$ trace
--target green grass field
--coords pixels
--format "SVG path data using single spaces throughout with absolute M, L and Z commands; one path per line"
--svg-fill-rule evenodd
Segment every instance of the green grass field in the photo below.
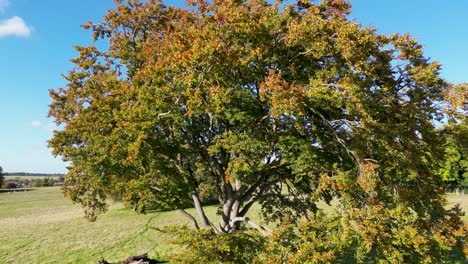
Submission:
M 0 263 L 96 263 L 103 258 L 109 261 L 120 261 L 131 255 L 146 253 L 155 258 L 163 254 L 170 254 L 173 249 L 167 242 L 169 238 L 163 234 L 147 227 L 159 227 L 189 223 L 176 211 L 149 213 L 145 215 L 139 215 L 119 204 L 111 205 L 109 212 L 101 216 L 97 222 L 91 223 L 83 219 L 83 211 L 79 205 L 74 205 L 63 197 L 58 187 L 50 187 L 28 192 L 0 193 L 0 247 Z M 210 215 L 215 213 L 216 207 L 210 207 L 207 211 Z
M 117 203 L 111 205 L 109 212 L 101 216 L 97 222 L 91 223 L 84 219 L 81 207 L 73 204 L 64 198 L 58 187 L 50 187 L 28 192 L 0 193 L 0 247 L 0 263 L 96 263 L 103 258 L 109 261 L 117 261 L 122 260 L 131 255 L 137 255 L 143 253 L 149 253 L 150 257 L 164 259 L 165 255 L 169 254 L 175 250 L 168 242 L 169 237 L 150 228 L 189 223 L 179 212 L 175 211 L 149 213 L 145 215 L 137 215 L 130 210 Z M 468 195 L 462 196 L 449 196 L 450 203 L 460 203 L 466 212 L 468 209 Z M 214 216 L 216 207 L 207 207 L 207 214 Z M 468 217 L 466 215 L 464 220 L 468 221 Z

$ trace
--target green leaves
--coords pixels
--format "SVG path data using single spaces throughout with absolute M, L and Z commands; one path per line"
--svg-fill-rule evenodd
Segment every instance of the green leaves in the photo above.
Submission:
M 172 262 L 179 263 L 253 263 L 259 254 L 264 250 L 266 243 L 266 238 L 252 230 L 230 234 L 224 234 L 218 235 L 210 229 L 201 231 L 191 230 L 185 227 L 166 228 L 159 231 L 171 234 L 176 238 L 170 242 L 175 245 L 182 246 L 182 252 L 175 254 L 170 257 Z

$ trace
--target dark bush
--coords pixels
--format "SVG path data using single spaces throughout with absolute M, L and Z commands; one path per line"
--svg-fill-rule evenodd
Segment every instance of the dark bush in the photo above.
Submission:
M 12 182 L 5 182 L 1 185 L 2 187 L 2 189 L 12 189 L 17 188 L 16 184 Z

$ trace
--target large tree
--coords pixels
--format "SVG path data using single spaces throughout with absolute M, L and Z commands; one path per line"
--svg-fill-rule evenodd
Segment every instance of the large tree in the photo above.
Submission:
M 188 8 L 168 7 L 156 0 L 143 1 L 116 1 L 117 7 L 109 11 L 102 22 L 85 24 L 85 29 L 92 29 L 94 40 L 108 40 L 108 45 L 77 47 L 80 56 L 72 60 L 76 67 L 66 76 L 68 87 L 50 91 L 52 102 L 49 113 L 63 129 L 56 131 L 49 143 L 55 154 L 72 163 L 64 184 L 64 191 L 74 201 L 82 203 L 88 216 L 93 219 L 106 208 L 105 201 L 109 194 L 117 195 L 140 211 L 149 205 L 159 208 L 184 209 L 190 202 L 196 208 L 203 226 L 210 226 L 219 232 L 229 233 L 239 229 L 243 220 L 267 232 L 249 220 L 247 213 L 254 203 L 260 203 L 265 217 L 271 220 L 312 216 L 319 210 L 316 202 L 338 200 L 342 220 L 364 233 L 394 235 L 403 224 L 428 236 L 445 226 L 444 191 L 441 177 L 435 174 L 441 143 L 432 121 L 440 112 L 438 103 L 447 84 L 439 76 L 440 64 L 424 57 L 422 46 L 407 34 L 382 35 L 349 19 L 350 5 L 342 0 L 302 1 L 289 5 L 259 0 L 188 1 Z M 204 213 L 201 199 L 215 197 L 220 203 L 220 221 L 211 221 Z M 371 235 L 362 238 L 372 246 L 372 239 Z M 183 211 L 198 228 L 196 219 Z

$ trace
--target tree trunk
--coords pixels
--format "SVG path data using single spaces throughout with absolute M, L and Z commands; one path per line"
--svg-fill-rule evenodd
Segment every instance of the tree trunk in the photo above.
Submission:
M 238 230 L 240 227 L 240 222 L 233 221 L 233 219 L 237 218 L 239 216 L 241 203 L 238 199 L 231 198 L 227 200 L 227 201 L 223 206 L 223 210 L 222 217 L 220 221 L 220 227 L 222 231 L 222 232 L 229 233 Z
M 223 210 L 222 215 L 220 221 L 220 228 L 222 232 L 227 233 L 230 231 L 230 227 L 229 225 L 231 217 L 230 218 L 233 202 L 232 198 L 229 198 L 223 206 Z
M 196 209 L 199 216 L 201 220 L 202 224 L 204 228 L 211 227 L 212 225 L 205 213 L 202 206 L 197 192 L 193 191 L 191 195 L 192 195 L 192 199 L 194 204 L 195 209 Z
M 229 223 L 231 231 L 234 231 L 239 230 L 240 226 L 240 222 L 237 222 L 231 220 L 234 219 L 239 216 L 239 212 L 240 206 L 241 205 L 240 201 L 236 200 L 233 204 L 232 209 L 231 207 L 230 219 Z

